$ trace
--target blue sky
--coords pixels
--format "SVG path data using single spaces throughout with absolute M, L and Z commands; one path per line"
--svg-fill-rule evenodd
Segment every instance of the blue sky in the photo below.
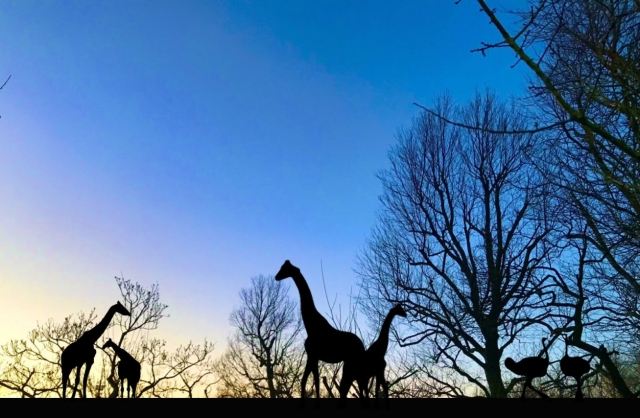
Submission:
M 320 263 L 322 259 L 328 294 L 345 304 L 351 287 L 355 291 L 355 257 L 373 226 L 381 188 L 375 174 L 387 166 L 387 153 L 399 128 L 408 127 L 418 112 L 413 101 L 427 105 L 446 89 L 461 102 L 471 97 L 476 89 L 492 88 L 503 97 L 521 92 L 524 70 L 507 51 L 491 51 L 486 58 L 470 50 L 499 36 L 475 2 L 454 0 L 390 2 L 340 1 L 303 2 L 289 1 L 85 1 L 3 0 L 0 18 L 0 77 L 13 76 L 0 95 L 0 218 L 0 302 L 17 320 L 0 323 L 0 342 L 22 337 L 39 322 L 96 307 L 99 315 L 119 298 L 113 276 L 121 275 L 148 286 L 157 281 L 171 317 L 164 320 L 156 334 L 176 344 L 208 337 L 222 350 L 229 331 L 228 316 L 252 276 L 275 274 L 286 258 L 302 269 L 323 313 L 328 308 L 322 290 Z

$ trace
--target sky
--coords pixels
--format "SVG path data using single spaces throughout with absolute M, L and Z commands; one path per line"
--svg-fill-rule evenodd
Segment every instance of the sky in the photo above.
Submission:
M 238 292 L 256 275 L 275 275 L 287 258 L 304 273 L 321 313 L 329 312 L 322 283 L 321 264 L 329 297 L 347 309 L 350 292 L 357 293 L 356 258 L 374 226 L 382 188 L 375 174 L 389 166 L 387 154 L 400 128 L 407 128 L 420 111 L 412 102 L 428 105 L 446 89 L 459 102 L 488 87 L 504 98 L 522 91 L 524 69 L 506 49 L 482 54 L 469 52 L 483 41 L 496 41 L 499 35 L 475 2 L 446 0 L 387 2 L 325 0 L 313 2 L 287 0 L 149 1 L 0 0 L 0 79 L 11 78 L 0 94 L 0 300 L 5 317 L 0 323 L 0 344 L 23 337 L 39 323 L 95 308 L 100 317 L 120 298 L 114 276 L 122 276 L 148 287 L 158 282 L 162 301 L 169 306 L 156 334 L 171 346 L 206 339 L 216 342 L 216 356 L 222 353 L 230 331 L 229 315 L 239 302 Z M 490 1 L 492 8 L 523 2 Z

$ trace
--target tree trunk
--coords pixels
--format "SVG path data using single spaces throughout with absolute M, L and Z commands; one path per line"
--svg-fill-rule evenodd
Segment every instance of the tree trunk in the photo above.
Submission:
M 119 385 L 112 373 L 107 379 L 107 381 L 112 390 L 109 394 L 108 398 L 117 398 L 119 393 Z
M 500 353 L 498 343 L 497 332 L 495 330 L 487 332 L 488 336 L 486 339 L 486 347 L 485 366 L 484 368 L 491 398 L 506 398 L 507 395 L 502 376 L 500 364 Z
M 269 389 L 270 394 L 270 398 L 277 398 L 278 394 L 274 384 L 274 377 L 273 366 L 270 361 L 267 361 L 266 367 L 267 375 L 267 381 Z

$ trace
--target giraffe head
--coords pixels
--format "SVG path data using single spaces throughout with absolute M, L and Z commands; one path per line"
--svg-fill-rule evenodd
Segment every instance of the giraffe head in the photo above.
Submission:
M 291 277 L 295 274 L 299 274 L 300 270 L 289 262 L 289 260 L 286 260 L 279 271 L 275 276 L 275 280 L 278 281 Z
M 130 312 L 118 301 L 115 305 L 112 306 L 112 307 L 115 311 L 115 312 L 125 316 L 131 316 Z
M 105 349 L 109 347 L 114 347 L 116 346 L 114 342 L 109 338 L 105 343 L 102 348 Z
M 398 304 L 392 308 L 391 311 L 394 315 L 400 316 L 403 317 L 407 317 L 407 314 L 405 310 L 403 309 L 401 304 Z

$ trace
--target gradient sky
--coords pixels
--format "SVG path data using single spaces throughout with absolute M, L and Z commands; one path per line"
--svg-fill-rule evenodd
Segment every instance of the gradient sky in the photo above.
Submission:
M 487 57 L 469 52 L 483 41 L 496 41 L 498 34 L 475 1 L 431 0 L 388 2 L 322 0 L 315 2 L 289 0 L 249 1 L 99 1 L 0 0 L 0 79 L 13 76 L 0 95 L 0 301 L 5 317 L 0 323 L 0 343 L 25 336 L 37 323 L 96 307 L 100 316 L 120 297 L 113 276 L 120 275 L 148 286 L 157 281 L 170 315 L 154 333 L 174 345 L 207 338 L 218 343 L 216 354 L 221 353 L 230 330 L 227 317 L 239 300 L 238 293 L 256 274 L 274 275 L 286 258 L 302 269 L 322 313 L 327 311 L 320 273 L 321 259 L 329 297 L 338 295 L 344 309 L 350 289 L 356 290 L 355 257 L 373 226 L 381 187 L 374 174 L 388 166 L 387 152 L 395 142 L 398 128 L 408 127 L 418 112 L 414 100 L 427 105 L 447 88 L 458 101 L 470 98 L 476 89 L 492 88 L 503 97 L 520 92 L 525 68 L 510 69 L 516 58 L 507 51 L 491 51 Z M 491 1 L 492 7 L 523 2 Z

